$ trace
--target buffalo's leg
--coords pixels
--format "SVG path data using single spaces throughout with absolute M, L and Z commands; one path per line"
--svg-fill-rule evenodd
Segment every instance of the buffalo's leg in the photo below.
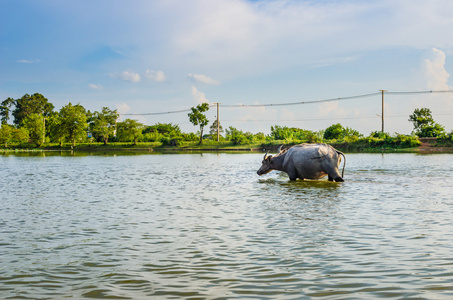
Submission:
M 327 167 L 325 172 L 328 174 L 328 179 L 329 181 L 342 182 L 344 181 L 340 175 L 338 170 L 336 169 L 337 168 Z
M 293 181 L 297 179 L 297 173 L 295 169 L 293 168 L 291 168 L 287 170 L 287 174 L 288 174 L 290 180 Z
M 294 176 L 287 174 L 289 175 L 289 179 L 292 181 L 293 181 L 297 180 L 297 176 L 294 175 Z

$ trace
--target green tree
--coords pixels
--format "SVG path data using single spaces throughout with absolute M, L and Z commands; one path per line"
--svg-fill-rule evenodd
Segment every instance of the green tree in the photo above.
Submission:
M 231 141 L 234 145 L 239 145 L 254 142 L 255 138 L 257 140 L 263 140 L 264 138 L 264 134 L 260 133 L 256 135 L 254 135 L 250 132 L 245 132 L 245 133 L 241 130 L 239 130 L 231 126 L 226 130 L 226 138 Z
M 210 127 L 210 134 L 214 136 L 217 136 L 217 119 L 215 120 L 214 121 Z M 219 133 L 221 136 L 224 132 L 222 125 L 221 125 L 219 121 Z
M 329 140 L 336 139 L 340 139 L 344 137 L 345 128 L 339 123 L 336 124 L 332 125 L 325 130 L 324 135 L 324 139 Z
M 74 147 L 76 140 L 84 138 L 86 136 L 87 122 L 87 113 L 84 107 L 79 104 L 73 105 L 70 103 L 67 105 L 62 107 L 59 114 L 60 116 L 61 131 L 59 132 L 60 136 L 65 136 L 72 144 Z
M 65 132 L 63 127 L 62 126 L 62 119 L 59 112 L 52 112 L 46 119 L 46 135 L 49 136 L 51 142 L 58 142 L 62 148 L 65 137 Z
M 40 114 L 45 117 L 49 116 L 54 109 L 54 105 L 48 101 L 49 100 L 39 93 L 36 93 L 32 95 L 25 94 L 22 98 L 15 100 L 15 108 L 12 114 L 14 117 L 14 124 L 20 126 L 24 120 L 26 118 L 32 114 Z
M 181 135 L 181 131 L 179 126 L 175 124 L 169 123 L 158 123 L 156 124 L 151 126 L 147 126 L 143 131 L 142 133 L 144 134 L 151 133 L 158 133 L 164 136 L 174 137 L 175 136 L 179 136 Z
M 414 128 L 414 132 L 417 136 L 422 137 L 436 137 L 445 134 L 445 128 L 439 124 L 435 122 L 432 116 L 431 110 L 427 108 L 423 108 L 419 109 L 415 109 L 413 114 L 409 115 L 409 121 L 413 123 Z
M 156 142 L 160 141 L 165 145 L 175 146 L 177 144 L 184 138 L 179 126 L 175 124 L 169 123 L 158 123 L 152 126 L 148 126 L 142 131 L 144 140 L 152 142 Z
M 13 128 L 9 125 L 5 123 L 3 124 L 1 124 L 0 131 L 0 142 L 2 145 L 3 143 L 6 149 L 8 147 L 8 143 L 10 142 L 12 138 L 12 134 Z
M 101 112 L 95 112 L 91 118 L 90 125 L 91 133 L 99 139 L 103 139 L 104 145 L 107 145 L 109 137 L 115 133 L 116 127 L 116 121 L 119 116 L 116 110 L 112 110 L 107 107 L 103 107 Z
M 195 133 L 191 132 L 189 133 L 182 133 L 181 136 L 183 139 L 183 140 L 188 141 L 197 141 L 199 138 Z
M 31 141 L 36 144 L 36 146 L 40 147 L 44 143 L 45 139 L 44 118 L 42 115 L 36 113 L 32 113 L 27 117 L 23 120 L 24 127 L 28 130 Z
M 270 135 L 273 139 L 278 140 L 291 140 L 293 137 L 293 130 L 292 130 L 286 126 L 282 126 L 276 125 L 275 126 L 271 126 L 271 131 Z
M 11 107 L 12 106 L 14 105 L 15 101 L 13 98 L 7 98 L 6 100 L 2 101 L 2 103 L 0 105 L 0 110 L 1 122 L 2 124 L 6 124 L 10 117 Z
M 144 141 L 149 142 L 156 142 L 161 141 L 161 140 L 163 137 L 163 135 L 158 132 L 151 132 L 143 133 L 142 131 L 143 139 Z M 197 138 L 198 140 L 198 137 Z
M 24 127 L 20 127 L 22 128 L 13 128 L 12 133 L 12 138 L 11 142 L 19 144 L 24 143 L 29 141 L 29 134 L 28 130 Z
M 294 127 L 290 128 L 286 126 L 282 126 L 274 125 L 276 126 L 271 126 L 271 130 L 270 137 L 276 140 L 280 140 L 293 141 L 293 140 L 307 142 L 319 142 L 322 136 L 319 132 L 315 132 L 308 130 L 303 129 Z
M 200 127 L 200 139 L 199 143 L 202 144 L 203 140 L 203 128 L 207 125 L 208 125 L 209 121 L 206 116 L 203 113 L 209 110 L 209 105 L 208 103 L 204 103 L 192 108 L 191 107 L 192 112 L 188 114 L 190 122 L 195 126 L 199 125 Z
M 231 126 L 230 127 L 226 129 L 226 138 L 231 141 L 234 145 L 237 145 L 246 144 L 248 140 L 243 131 L 237 129 Z
M 142 137 L 142 133 L 144 125 L 136 120 L 131 119 L 127 119 L 122 122 L 118 122 L 118 136 L 120 141 L 133 141 L 135 146 L 137 143 L 138 139 Z
M 259 132 L 254 135 L 254 139 L 258 141 L 264 141 L 266 139 L 266 135 L 262 132 Z
M 387 139 L 391 138 L 389 133 L 387 133 L 380 131 L 374 131 L 372 132 L 371 132 L 369 137 L 383 139 Z
M 363 133 L 362 135 L 360 132 L 349 127 L 345 127 L 343 132 L 343 136 L 346 137 L 356 137 L 358 138 L 363 137 Z

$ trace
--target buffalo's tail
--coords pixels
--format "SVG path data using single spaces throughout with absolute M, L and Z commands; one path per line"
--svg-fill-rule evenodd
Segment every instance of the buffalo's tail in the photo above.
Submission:
M 344 160 L 343 164 L 342 175 L 341 174 L 342 178 L 344 177 L 344 173 L 346 161 L 346 157 L 345 157 L 344 153 L 343 153 L 340 151 L 336 150 L 337 153 L 343 156 Z

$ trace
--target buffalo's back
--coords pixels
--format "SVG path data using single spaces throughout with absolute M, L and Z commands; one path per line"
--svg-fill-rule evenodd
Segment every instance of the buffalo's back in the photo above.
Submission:
M 298 178 L 317 179 L 324 177 L 327 172 L 328 166 L 334 165 L 338 166 L 338 163 L 334 163 L 338 160 L 336 151 L 330 146 L 326 144 L 301 144 L 289 148 L 283 165 L 287 168 L 293 167 L 297 170 Z

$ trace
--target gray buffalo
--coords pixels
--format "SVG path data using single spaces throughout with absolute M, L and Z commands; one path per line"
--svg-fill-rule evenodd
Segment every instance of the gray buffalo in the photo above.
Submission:
M 291 147 L 286 150 L 281 150 L 281 145 L 278 150 L 279 153 L 273 156 L 266 153 L 262 162 L 262 165 L 257 172 L 258 175 L 266 174 L 273 170 L 277 170 L 286 172 L 291 180 L 302 179 L 319 179 L 328 175 L 328 181 L 344 182 L 343 178 L 346 159 L 345 155 L 331 146 L 326 144 L 308 144 L 304 143 Z M 342 155 L 344 159 L 342 175 L 338 173 Z

